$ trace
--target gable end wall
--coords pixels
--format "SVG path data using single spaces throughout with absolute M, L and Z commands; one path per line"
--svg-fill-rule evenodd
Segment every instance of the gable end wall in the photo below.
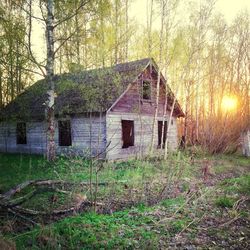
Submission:
M 109 145 L 107 152 L 107 159 L 111 160 L 120 159 L 124 159 L 129 157 L 140 156 L 148 154 L 152 139 L 153 127 L 153 123 L 155 110 L 157 86 L 157 75 L 152 73 L 152 72 L 149 66 L 139 78 L 137 82 L 132 83 L 130 87 L 115 104 L 109 111 L 106 116 L 107 132 L 107 142 Z M 134 120 L 134 127 L 135 145 L 128 148 L 122 148 L 122 136 L 121 121 L 124 120 Z M 167 120 L 170 127 L 168 137 L 168 146 L 170 150 L 176 150 L 178 146 L 177 131 L 177 121 L 176 117 L 172 117 L 173 125 L 169 121 L 169 110 L 167 113 Z M 158 114 L 154 141 L 155 141 L 154 147 L 157 148 L 158 144 L 158 122 L 163 120 L 165 97 L 164 86 L 161 84 L 159 99 Z M 140 100 L 140 94 L 141 82 L 144 80 L 151 80 L 151 100 Z M 156 154 L 161 153 L 160 149 L 156 149 Z

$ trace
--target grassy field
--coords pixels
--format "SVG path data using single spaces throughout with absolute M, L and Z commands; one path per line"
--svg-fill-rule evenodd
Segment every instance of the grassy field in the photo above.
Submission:
M 36 226 L 32 225 L 27 221 L 15 215 L 1 213 L 0 234 L 0 249 L 71 249 L 155 249 L 159 248 L 182 249 L 247 249 L 250 245 L 250 215 L 249 211 L 250 183 L 250 160 L 237 155 L 198 156 L 194 159 L 190 158 L 188 154 L 179 153 L 171 156 L 166 162 L 158 159 L 138 160 L 131 160 L 126 162 L 108 163 L 93 163 L 80 158 L 68 159 L 59 157 L 52 165 L 39 156 L 0 154 L 0 193 L 4 193 L 14 186 L 27 180 L 43 180 L 47 179 L 62 180 L 78 183 L 84 181 L 88 183 L 91 175 L 90 164 L 93 168 L 92 179 L 95 183 L 95 170 L 99 170 L 98 175 L 98 182 L 109 183 L 96 189 L 96 199 L 99 204 L 96 214 L 91 206 L 75 214 L 58 218 L 48 216 L 44 218 L 32 217 L 32 221 L 36 221 Z M 56 201 L 52 202 L 51 197 L 55 197 L 55 190 L 43 190 L 23 205 L 23 207 L 48 212 L 70 206 L 80 194 L 89 200 L 95 196 L 95 189 L 90 190 L 89 186 L 81 187 L 76 185 L 71 192 L 56 192 Z M 30 186 L 16 195 L 18 197 L 30 192 Z M 209 164 L 209 170 L 206 177 L 203 171 L 205 164 Z

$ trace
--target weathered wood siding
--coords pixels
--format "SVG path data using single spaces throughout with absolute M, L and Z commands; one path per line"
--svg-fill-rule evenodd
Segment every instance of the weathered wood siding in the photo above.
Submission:
M 140 112 L 141 114 L 148 115 L 154 115 L 155 111 L 156 98 L 157 88 L 157 73 L 152 70 L 148 67 L 139 77 L 138 81 L 132 84 L 128 90 L 116 104 L 112 108 L 109 112 L 132 113 L 136 113 Z M 140 96 L 141 88 L 143 79 L 151 82 L 151 100 L 143 100 Z M 166 96 L 165 95 L 165 88 L 161 80 L 159 98 L 158 112 L 158 116 L 163 116 Z
M 136 156 L 142 156 L 148 154 L 150 145 L 151 145 L 153 126 L 153 116 L 147 115 L 139 115 L 135 113 L 117 113 L 114 112 L 107 114 L 106 118 L 107 126 L 107 143 L 109 144 L 106 156 L 108 160 L 123 159 Z M 134 126 L 135 142 L 133 146 L 126 148 L 122 148 L 122 133 L 121 120 L 134 120 Z M 178 144 L 177 139 L 177 128 L 176 119 L 177 118 L 173 117 L 173 124 L 168 122 L 169 125 L 168 146 L 170 150 L 176 150 Z M 157 149 L 158 143 L 158 126 L 156 125 L 155 141 L 155 145 L 156 153 L 159 152 L 160 154 L 160 149 Z M 163 121 L 162 117 L 158 117 L 156 121 Z
M 68 147 L 64 147 L 60 146 L 57 147 L 57 153 L 59 154 L 67 153 L 71 153 L 74 155 L 84 155 L 89 156 L 90 154 L 93 156 L 101 154 L 101 158 L 105 157 L 106 139 L 106 125 L 105 116 L 99 117 L 95 116 L 91 118 L 87 117 L 76 117 L 71 119 L 71 128 L 72 142 L 72 146 Z M 55 139 L 56 145 L 59 145 L 58 130 L 58 123 L 56 123 L 56 128 Z
M 106 117 L 107 129 L 107 142 L 110 143 L 107 153 L 107 159 L 111 160 L 118 159 L 123 159 L 132 156 L 144 155 L 148 153 L 152 141 L 153 125 L 156 101 L 157 85 L 157 73 L 150 65 L 139 77 L 138 81 L 131 84 L 130 88 L 127 91 L 115 104 L 107 113 Z M 134 122 L 135 145 L 128 148 L 122 148 L 122 133 L 121 120 L 133 120 Z M 168 137 L 168 148 L 175 151 L 178 145 L 177 136 L 177 120 L 175 115 L 172 117 L 173 123 L 169 122 L 169 109 L 167 112 L 167 120 L 170 127 Z M 155 149 L 158 145 L 158 121 L 162 121 L 163 119 L 165 100 L 165 88 L 162 81 L 160 85 L 158 112 L 155 137 Z M 142 82 L 144 80 L 149 80 L 151 83 L 151 100 L 143 100 L 140 97 Z M 158 148 L 155 153 L 162 153 Z
M 106 124 L 105 117 L 94 117 L 90 118 L 81 116 L 83 117 L 77 117 L 71 118 L 71 126 L 72 146 L 66 147 L 59 146 L 58 127 L 58 123 L 56 120 L 55 127 L 55 140 L 57 154 L 88 155 L 92 152 L 92 156 L 101 153 L 102 157 L 106 154 L 104 153 L 106 145 Z M 42 154 L 46 154 L 46 126 L 47 126 L 45 122 L 30 122 L 26 123 L 27 144 L 16 144 L 16 123 L 8 123 L 0 123 L 0 152 L 23 153 Z
M 27 144 L 16 144 L 16 123 L 14 122 L 9 123 L 7 122 L 3 122 L 5 123 L 0 123 L 0 152 L 21 153 L 23 153 L 42 154 L 46 152 L 46 124 L 43 122 L 38 122 L 26 123 L 26 132 Z

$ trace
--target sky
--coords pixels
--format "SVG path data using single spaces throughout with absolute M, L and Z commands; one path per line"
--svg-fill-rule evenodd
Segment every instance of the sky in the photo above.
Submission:
M 230 23 L 241 9 L 248 9 L 249 12 L 250 10 L 250 0 L 217 0 L 216 4 L 215 5 L 215 11 L 221 12 L 224 16 L 227 22 Z M 130 12 L 130 16 L 134 18 L 139 24 L 146 25 L 146 24 L 147 2 L 150 0 L 134 0 L 134 2 L 131 6 Z M 186 5 L 184 4 L 188 4 L 189 0 L 180 0 L 180 3 L 184 6 Z M 198 2 L 197 3 L 200 1 L 206 1 L 204 0 L 194 0 Z M 185 12 L 185 7 L 183 7 L 183 11 Z
M 249 12 L 250 10 L 250 1 L 248 0 L 219 0 L 216 5 L 216 9 L 222 13 L 224 13 L 223 14 L 225 18 L 228 22 L 232 21 L 232 20 L 240 10 L 244 9 L 248 9 Z

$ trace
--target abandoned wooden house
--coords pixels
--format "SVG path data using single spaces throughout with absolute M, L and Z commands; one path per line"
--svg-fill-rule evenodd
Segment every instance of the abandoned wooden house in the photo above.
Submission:
M 55 101 L 56 128 L 55 137 L 57 154 L 99 155 L 109 160 L 125 158 L 147 153 L 152 140 L 153 126 L 156 102 L 158 68 L 153 59 L 146 58 L 141 60 L 119 64 L 109 68 L 96 69 L 58 75 L 54 77 L 56 94 Z M 13 152 L 41 154 L 46 154 L 47 129 L 45 109 L 46 105 L 48 85 L 45 80 L 40 80 L 31 86 L 3 109 L 1 113 L 0 130 L 0 152 Z M 177 135 L 177 118 L 184 116 L 179 104 L 176 101 L 171 122 L 169 118 L 170 110 L 174 100 L 174 96 L 168 86 L 168 98 L 166 98 L 165 83 L 165 78 L 161 74 L 160 81 L 160 90 L 156 129 L 154 148 L 162 148 L 161 144 L 165 146 L 167 127 L 169 125 L 168 147 L 174 151 L 178 146 Z M 166 126 L 162 126 L 164 120 Z M 163 127 L 164 131 L 162 136 Z

